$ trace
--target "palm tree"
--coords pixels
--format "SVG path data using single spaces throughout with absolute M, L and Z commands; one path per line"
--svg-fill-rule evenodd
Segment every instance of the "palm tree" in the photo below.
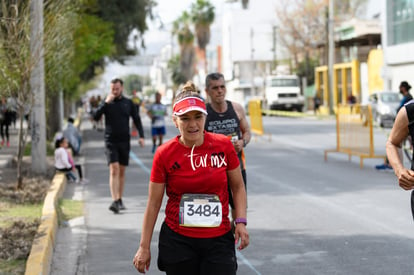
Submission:
M 173 22 L 173 35 L 177 35 L 178 42 L 180 46 L 180 67 L 181 73 L 187 80 L 191 80 L 193 77 L 195 72 L 194 67 L 194 60 L 195 56 L 194 45 L 194 35 L 190 28 L 190 17 L 188 13 L 184 11 L 180 17 Z
M 200 49 L 203 53 L 205 64 L 205 69 L 207 73 L 206 47 L 210 40 L 210 26 L 214 21 L 215 17 L 214 8 L 208 0 L 198 0 L 191 5 L 191 20 L 195 26 L 195 30 L 197 38 L 198 45 Z

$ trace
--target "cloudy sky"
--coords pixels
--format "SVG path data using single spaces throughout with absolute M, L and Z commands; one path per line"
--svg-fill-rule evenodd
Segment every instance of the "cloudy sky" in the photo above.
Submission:
M 162 46 L 168 44 L 171 40 L 171 30 L 172 22 L 178 18 L 184 10 L 190 11 L 191 4 L 195 0 L 182 0 L 178 1 L 166 0 L 157 0 L 158 4 L 154 10 L 154 14 L 158 14 L 162 21 L 164 25 L 164 29 L 159 29 L 159 21 L 152 22 L 151 20 L 148 20 L 149 30 L 145 33 L 144 37 L 147 48 L 145 51 L 145 54 L 158 54 Z M 220 16 L 225 0 L 209 0 L 215 6 L 216 10 L 216 20 Z
M 159 15 L 164 25 L 164 29 L 159 29 L 159 21 L 152 22 L 151 20 L 148 20 L 149 30 L 144 34 L 145 43 L 147 47 L 143 53 L 146 54 L 159 54 L 162 47 L 171 42 L 171 28 L 172 22 L 178 18 L 185 10 L 190 11 L 191 3 L 195 2 L 195 0 L 181 0 L 177 1 L 167 0 L 157 0 L 158 4 L 154 9 L 154 14 Z M 221 37 L 218 38 L 221 21 L 221 14 L 227 9 L 239 9 L 241 5 L 239 0 L 237 0 L 237 3 L 230 4 L 228 0 L 209 0 L 215 7 L 216 18 L 214 23 L 211 28 L 211 40 L 212 44 L 220 42 Z M 376 0 L 369 0 L 367 7 L 367 17 L 370 17 L 374 14 L 379 12 L 379 6 Z M 274 0 L 255 0 L 256 2 L 278 2 Z M 251 7 L 255 6 L 253 2 Z M 261 16 L 259 12 L 257 16 Z M 174 39 L 174 43 L 176 43 L 175 38 Z

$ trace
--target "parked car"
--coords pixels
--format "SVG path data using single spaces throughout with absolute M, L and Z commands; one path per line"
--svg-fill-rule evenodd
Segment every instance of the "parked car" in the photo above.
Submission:
M 371 104 L 373 120 L 381 127 L 392 127 L 396 116 L 397 109 L 399 105 L 401 100 L 401 96 L 399 93 L 390 91 L 382 91 L 380 92 L 375 92 L 369 96 L 369 104 Z

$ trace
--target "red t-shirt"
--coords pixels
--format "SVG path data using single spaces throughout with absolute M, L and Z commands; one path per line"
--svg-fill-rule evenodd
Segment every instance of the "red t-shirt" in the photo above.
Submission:
M 179 136 L 170 140 L 158 148 L 154 156 L 150 180 L 155 183 L 165 183 L 168 199 L 165 213 L 166 215 L 165 222 L 171 229 L 179 234 L 190 237 L 199 238 L 209 238 L 216 237 L 226 234 L 230 229 L 230 223 L 228 218 L 229 210 L 228 204 L 227 171 L 235 169 L 240 165 L 236 152 L 233 145 L 229 139 L 224 135 L 205 132 L 204 139 L 204 143 L 200 146 L 195 147 L 191 155 L 192 148 L 182 145 L 179 141 Z M 219 227 L 188 227 L 180 226 L 179 221 L 180 201 L 183 194 L 205 194 L 218 195 L 222 206 L 222 221 Z

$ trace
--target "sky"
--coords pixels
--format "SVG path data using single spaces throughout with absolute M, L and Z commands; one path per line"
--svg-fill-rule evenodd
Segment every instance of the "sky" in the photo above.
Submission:
M 162 30 L 158 29 L 159 24 L 148 19 L 147 24 L 148 22 L 149 29 L 144 35 L 145 42 L 147 49 L 143 52 L 146 54 L 159 54 L 162 47 L 170 42 L 172 38 L 171 35 L 171 30 L 172 22 L 178 18 L 184 10 L 190 11 L 191 5 L 196 0 L 181 0 L 177 1 L 167 0 L 156 0 L 158 4 L 154 9 L 154 14 L 158 14 L 164 24 L 165 28 Z M 216 20 L 220 16 L 222 7 L 224 4 L 225 0 L 209 0 L 215 6 Z M 212 26 L 212 37 L 214 30 L 214 26 Z
M 159 21 L 152 22 L 149 18 L 147 22 L 149 29 L 144 35 L 145 44 L 148 47 L 141 53 L 150 55 L 159 54 L 162 47 L 171 42 L 171 39 L 175 39 L 173 41 L 176 45 L 176 38 L 171 36 L 171 30 L 172 22 L 178 18 L 185 10 L 190 11 L 191 4 L 197 0 L 181 0 L 177 1 L 167 0 L 156 0 L 158 4 L 154 9 L 154 14 L 158 14 L 164 24 L 164 29 L 159 29 Z M 222 33 L 219 31 L 221 22 L 221 15 L 224 10 L 232 5 L 241 6 L 240 0 L 237 0 L 237 3 L 229 4 L 227 0 L 209 0 L 215 7 L 216 18 L 214 23 L 211 27 L 211 44 L 219 44 L 222 38 L 217 36 Z M 368 0 L 367 11 L 367 17 L 371 17 L 374 14 L 379 12 L 379 6 L 376 0 Z M 272 0 L 268 2 L 274 1 Z

